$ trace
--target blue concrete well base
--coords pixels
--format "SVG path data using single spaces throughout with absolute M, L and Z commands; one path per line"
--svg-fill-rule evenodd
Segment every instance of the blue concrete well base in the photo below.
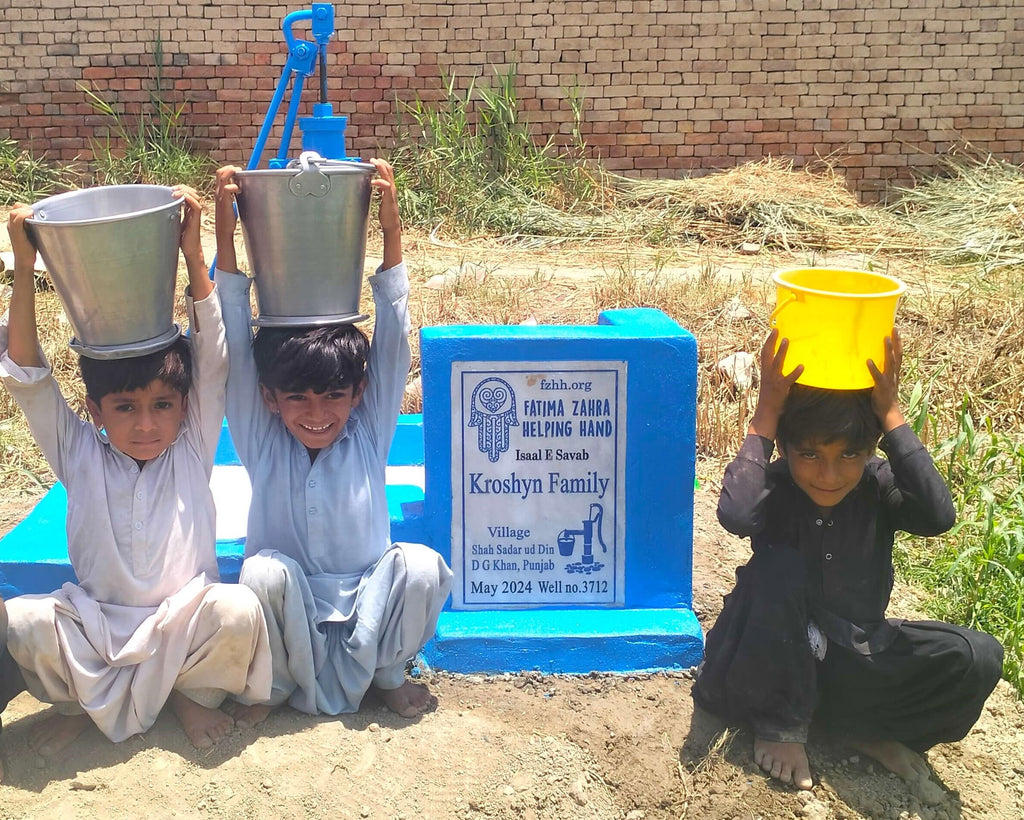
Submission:
M 534 670 L 547 673 L 585 674 L 594 671 L 633 672 L 691 668 L 700 662 L 703 650 L 702 631 L 691 609 L 594 610 L 539 610 L 466 612 L 446 611 L 442 613 L 435 637 L 421 653 L 429 666 L 457 673 L 492 673 Z
M 452 602 L 441 614 L 435 639 L 423 650 L 426 661 L 436 668 L 462 673 L 530 671 L 581 674 L 597 671 L 621 673 L 694 667 L 702 658 L 703 635 L 692 609 L 693 490 L 695 470 L 697 347 L 695 338 L 660 310 L 640 308 L 604 311 L 594 326 L 445 326 L 421 330 L 425 492 L 422 520 L 425 542 L 446 557 L 455 574 Z M 594 552 L 578 566 L 572 556 L 589 541 Z
M 441 614 L 435 636 L 421 654 L 430 667 L 460 673 L 497 673 L 534 670 L 549 673 L 585 674 L 594 671 L 621 673 L 689 668 L 700 662 L 703 649 L 702 630 L 691 609 L 684 605 L 689 602 L 689 574 L 687 570 L 685 594 L 643 601 L 647 605 L 618 608 L 540 609 L 465 611 L 445 610 Z M 59 483 L 46 494 L 22 523 L 0 541 L 0 596 L 6 598 L 25 593 L 46 593 L 75 578 L 68 559 L 65 529 L 66 494 Z M 423 424 L 420 416 L 401 416 L 391 452 L 387 489 L 393 540 L 431 543 L 423 515 Z M 217 553 L 222 581 L 237 582 L 245 535 L 218 540 Z M 216 460 L 219 469 L 242 469 L 225 426 Z M 230 495 L 218 498 L 220 515 L 237 511 L 238 501 Z M 650 569 L 638 566 L 635 574 L 667 571 L 664 559 Z M 689 568 L 689 542 L 687 538 L 684 567 Z M 449 553 L 446 542 L 438 545 L 442 553 Z

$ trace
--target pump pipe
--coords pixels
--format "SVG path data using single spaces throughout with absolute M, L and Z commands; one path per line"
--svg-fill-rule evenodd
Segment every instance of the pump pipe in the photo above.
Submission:
M 333 4 L 314 3 L 312 9 L 290 12 L 283 20 L 282 29 L 289 53 L 247 166 L 247 170 L 253 170 L 258 167 L 281 103 L 288 88 L 288 81 L 294 75 L 292 94 L 286 116 L 279 150 L 276 159 L 282 164 L 286 163 L 305 78 L 312 76 L 319 63 L 320 69 L 320 103 L 326 103 L 326 46 L 335 33 Z M 314 42 L 297 39 L 292 30 L 295 24 L 306 20 L 311 21 Z
M 334 117 L 331 104 L 327 102 L 326 51 L 328 43 L 335 35 L 333 3 L 313 3 L 311 9 L 292 12 L 286 15 L 282 22 L 282 30 L 288 49 L 288 56 L 262 124 L 246 169 L 251 170 L 258 168 L 278 111 L 292 79 L 292 92 L 282 132 L 281 143 L 276 157 L 270 160 L 270 167 L 283 167 L 287 165 L 291 139 L 298 113 L 304 81 L 313 74 L 319 65 L 320 75 L 320 103 L 314 106 L 314 116 L 300 121 L 300 128 L 304 130 L 303 150 L 317 150 L 324 157 L 345 159 L 344 133 L 347 117 Z M 314 42 L 296 38 L 292 30 L 296 24 L 307 20 L 311 22 L 311 32 Z M 212 280 L 216 266 L 216 255 L 208 271 Z M 309 139 L 305 138 L 306 128 L 309 132 Z

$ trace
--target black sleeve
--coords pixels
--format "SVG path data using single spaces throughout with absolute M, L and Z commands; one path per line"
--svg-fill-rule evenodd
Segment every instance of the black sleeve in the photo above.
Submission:
M 748 433 L 736 457 L 726 468 L 717 511 L 719 521 L 726 530 L 739 536 L 750 536 L 761 530 L 764 525 L 765 506 L 769 493 L 767 471 L 774 444 L 768 439 Z
M 910 427 L 905 424 L 886 434 L 880 445 L 889 459 L 879 467 L 878 478 L 882 502 L 890 515 L 894 527 L 919 536 L 934 536 L 946 532 L 955 523 L 955 510 L 950 492 L 927 450 Z

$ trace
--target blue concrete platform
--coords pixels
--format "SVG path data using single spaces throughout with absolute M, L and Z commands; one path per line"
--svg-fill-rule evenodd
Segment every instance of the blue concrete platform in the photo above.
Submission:
M 655 608 L 649 609 L 510 610 L 477 612 L 446 611 L 442 613 L 435 637 L 424 651 L 425 661 L 436 668 L 457 672 L 498 672 L 532 670 L 550 673 L 586 674 L 592 671 L 634 672 L 689 668 L 699 662 L 703 652 L 700 626 L 691 609 L 684 608 Z
M 453 597 L 423 655 L 435 667 L 458 672 L 497 672 L 521 670 L 574 673 L 690 668 L 701 661 L 704 635 L 692 610 L 693 491 L 695 464 L 697 349 L 695 337 L 658 309 L 632 308 L 604 311 L 594 326 L 435 326 L 420 330 L 424 404 L 426 502 L 424 516 L 428 543 L 447 559 L 455 572 Z
M 47 593 L 76 578 L 69 563 L 65 525 L 67 499 L 64 487 L 59 482 L 43 496 L 26 518 L 0 541 L 0 596 L 8 598 L 27 593 Z M 402 415 L 397 428 L 389 458 L 387 496 L 394 540 L 423 542 L 423 453 L 422 416 L 418 415 Z M 216 548 L 221 578 L 227 582 L 237 582 L 244 548 L 244 519 L 248 506 L 248 481 L 237 455 L 225 421 L 223 426 L 216 456 L 213 482 L 218 511 L 218 537 Z M 225 529 L 221 522 L 226 518 L 232 520 Z
M 482 612 L 458 612 L 447 609 L 441 614 L 435 639 L 425 647 L 422 658 L 428 666 L 455 672 L 502 672 L 528 670 L 582 674 L 594 671 L 626 672 L 686 668 L 698 662 L 702 653 L 701 629 L 689 607 L 655 607 L 644 609 L 546 609 Z M 0 541 L 0 596 L 7 598 L 26 593 L 46 593 L 75 578 L 68 560 L 65 528 L 66 494 L 59 482 L 41 499 L 25 519 Z M 387 493 L 393 540 L 430 543 L 424 518 L 424 445 L 422 415 L 401 416 L 389 457 Z M 219 518 L 243 518 L 247 505 L 248 484 L 225 424 L 217 453 L 214 484 Z M 222 580 L 236 583 L 242 560 L 245 533 L 218 537 L 217 554 Z M 235 499 L 230 488 L 244 483 L 244 491 Z M 447 558 L 450 551 L 445 543 L 437 547 Z M 236 509 L 244 500 L 245 510 Z

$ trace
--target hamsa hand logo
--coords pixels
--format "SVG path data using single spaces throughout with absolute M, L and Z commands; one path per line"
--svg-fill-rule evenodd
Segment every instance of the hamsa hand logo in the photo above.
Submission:
M 486 453 L 490 462 L 497 462 L 499 455 L 509 449 L 509 428 L 519 424 L 516 411 L 514 390 L 505 380 L 495 377 L 490 377 L 481 381 L 472 392 L 469 427 L 478 427 L 478 451 Z

